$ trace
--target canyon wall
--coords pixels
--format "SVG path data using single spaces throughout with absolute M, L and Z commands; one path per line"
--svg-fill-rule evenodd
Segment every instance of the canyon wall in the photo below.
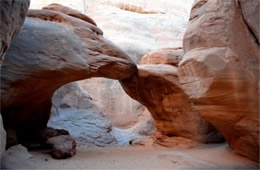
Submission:
M 92 146 L 113 146 L 120 143 L 132 144 L 137 135 L 151 136 L 155 128 L 164 135 L 173 136 L 180 136 L 204 143 L 223 142 L 223 136 L 233 151 L 255 161 L 259 161 L 259 29 L 259 1 L 239 0 L 228 1 L 212 0 L 196 0 L 193 4 L 188 24 L 188 13 L 192 1 L 187 0 L 183 1 L 123 1 L 119 0 L 109 1 L 88 0 L 66 1 L 56 0 L 51 2 L 61 3 L 75 8 L 79 11 L 61 5 L 53 4 L 40 10 L 30 10 L 19 34 L 15 37 L 24 18 L 26 11 L 22 10 L 21 18 L 11 23 L 10 33 L 5 30 L 1 35 L 2 40 L 1 49 L 1 58 L 6 52 L 12 38 L 14 38 L 9 49 L 4 58 L 1 70 L 1 112 L 7 132 L 8 147 L 17 143 L 26 143 L 30 140 L 42 141 L 53 148 L 53 155 L 61 159 L 75 154 L 76 143 L 66 130 L 58 130 L 47 128 L 47 124 L 55 128 L 67 129 L 77 141 Z M 33 0 L 31 8 L 41 8 L 51 1 Z M 68 142 L 70 147 L 64 152 L 59 148 L 60 141 Z M 1 147 L 4 147 L 4 133 L 1 133 Z M 117 46 L 107 39 L 113 40 Z
M 201 117 L 211 123 L 225 138 L 233 150 L 237 153 L 259 162 L 259 64 L 259 45 L 258 34 L 255 28 L 259 20 L 259 9 L 254 8 L 259 6 L 260 1 L 237 1 L 201 0 L 196 2 L 193 6 L 188 27 L 184 37 L 183 46 L 185 54 L 179 65 L 179 70 L 178 74 L 182 88 L 189 97 L 198 111 Z
M 5 0 L 1 0 L 0 3 L 1 28 L 0 31 L 0 69 L 1 69 L 5 54 L 7 52 L 12 40 L 15 38 L 19 31 L 21 27 L 22 26 L 28 10 L 30 2 L 30 0 L 17 0 L 11 1 Z M 6 134 L 3 123 L 2 119 L 2 115 L 0 113 L 0 161 L 5 150 L 6 144 Z M 0 163 L 0 167 L 1 169 L 1 165 Z

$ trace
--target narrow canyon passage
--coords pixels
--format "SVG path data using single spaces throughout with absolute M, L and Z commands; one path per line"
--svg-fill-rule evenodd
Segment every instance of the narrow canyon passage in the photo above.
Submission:
M 1 70 L 0 74 L 1 84 L 0 149 L 0 168 L 7 169 L 200 169 L 259 169 L 259 164 L 259 50 L 259 31 L 260 1 L 240 0 L 164 0 L 160 1 L 144 0 L 77 0 L 73 1 L 65 0 L 0 0 L 1 20 L 0 36 L 1 40 Z

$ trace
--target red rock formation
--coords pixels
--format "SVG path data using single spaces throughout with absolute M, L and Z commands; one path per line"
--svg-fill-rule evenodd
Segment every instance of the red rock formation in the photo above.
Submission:
M 5 54 L 7 51 L 13 38 L 16 36 L 20 29 L 25 19 L 28 8 L 29 8 L 30 0 L 12 0 L 14 1 L 6 0 L 1 0 L 0 3 L 0 12 L 1 20 L 0 39 L 0 65 L 2 65 L 2 59 Z
M 237 153 L 256 161 L 259 160 L 259 79 L 259 47 L 255 41 L 255 37 L 250 30 L 244 19 L 247 18 L 241 10 L 240 4 L 236 1 L 201 0 L 193 5 L 188 28 L 184 37 L 184 49 L 185 53 L 184 58 L 179 65 L 179 70 L 178 74 L 182 87 L 189 98 L 194 104 L 194 108 L 197 110 L 201 117 L 211 123 L 225 138 L 233 150 Z M 250 4 L 253 3 L 260 4 L 253 1 L 243 1 Z M 252 15 L 256 15 L 250 12 Z
M 140 64 L 169 64 L 177 67 L 179 62 L 182 60 L 183 52 L 182 48 L 166 48 L 162 49 L 159 49 L 151 52 L 143 56 L 140 62 Z
M 102 35 L 102 31 L 92 23 L 87 22 L 81 18 L 70 16 L 63 13 L 51 10 L 31 10 L 20 32 L 13 42 L 6 56 L 1 72 L 1 110 L 6 128 L 16 129 L 19 141 L 30 138 L 42 129 L 46 127 L 50 114 L 52 96 L 56 89 L 67 83 L 78 80 L 94 77 L 104 77 L 119 80 L 128 77 L 136 71 L 136 66 L 127 55 L 111 42 L 105 39 Z
M 180 85 L 177 74 L 177 68 L 169 65 L 158 64 L 156 65 L 144 65 L 138 66 L 138 72 L 133 75 L 129 78 L 122 80 L 121 83 L 126 92 L 133 98 L 145 105 L 152 115 L 155 120 L 156 127 L 162 134 L 171 136 L 174 135 L 185 137 L 197 141 L 205 143 L 209 143 L 222 141 L 222 137 L 218 133 L 212 125 L 202 119 L 201 118 L 198 113 L 193 107 L 193 103 L 189 100 L 187 95 L 185 94 Z
M 60 12 L 65 14 L 71 16 L 81 19 L 96 26 L 97 25 L 94 20 L 87 16 L 83 14 L 78 11 L 65 6 L 59 5 L 61 4 L 56 4 L 54 3 L 42 8 L 42 9 L 47 10 L 51 10 Z

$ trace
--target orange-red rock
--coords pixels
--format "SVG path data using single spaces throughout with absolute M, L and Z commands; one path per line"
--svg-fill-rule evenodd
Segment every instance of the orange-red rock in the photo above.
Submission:
M 222 140 L 222 138 L 215 129 L 212 125 L 205 121 L 200 117 L 198 113 L 193 107 L 193 103 L 189 100 L 187 95 L 185 94 L 180 85 L 177 74 L 177 68 L 173 66 L 161 64 L 154 65 L 150 64 L 151 65 L 142 65 L 138 66 L 138 72 L 133 75 L 129 78 L 120 81 L 124 89 L 130 96 L 138 101 L 147 107 L 150 112 L 155 120 L 156 127 L 162 134 L 171 136 L 173 135 L 185 137 L 197 141 L 205 143 L 218 142 Z
M 193 103 L 195 108 L 201 117 L 211 123 L 225 138 L 233 150 L 237 153 L 259 162 L 259 66 L 259 47 L 255 40 L 255 36 L 250 32 L 245 20 L 238 1 L 201 0 L 194 4 L 191 14 L 189 25 L 184 38 L 184 49 L 185 53 L 184 58 L 179 65 L 179 70 L 178 75 L 183 89 Z M 255 3 L 252 1 L 246 1 L 249 3 Z
M 102 36 L 102 31 L 93 24 L 79 18 L 67 15 L 61 12 L 50 10 L 31 10 L 20 32 L 13 42 L 6 56 L 1 72 L 1 110 L 6 128 L 16 129 L 19 135 L 25 138 L 30 136 L 45 127 L 46 127 L 50 114 L 52 96 L 56 89 L 67 83 L 78 80 L 94 77 L 104 77 L 118 80 L 129 77 L 136 71 L 136 66 L 126 54 L 112 43 Z

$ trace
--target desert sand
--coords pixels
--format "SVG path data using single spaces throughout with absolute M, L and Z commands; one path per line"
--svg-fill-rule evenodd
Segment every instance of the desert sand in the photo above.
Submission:
M 1 165 L 6 168 L 25 169 L 148 169 L 157 169 L 161 170 L 166 169 L 236 169 L 258 169 L 257 164 L 243 157 L 241 157 L 235 154 L 229 149 L 227 144 L 211 144 L 209 145 L 200 145 L 195 148 L 190 149 L 166 148 L 159 146 L 140 146 L 118 147 L 103 148 L 99 147 L 94 148 L 90 148 L 83 145 L 77 148 L 77 154 L 70 158 L 63 160 L 57 160 L 52 158 L 47 152 L 31 151 L 25 155 L 18 152 L 6 154 Z

